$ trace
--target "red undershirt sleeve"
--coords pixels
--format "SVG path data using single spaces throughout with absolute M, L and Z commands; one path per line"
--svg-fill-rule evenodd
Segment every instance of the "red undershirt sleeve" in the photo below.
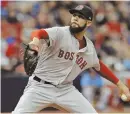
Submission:
M 39 39 L 47 39 L 48 37 L 48 33 L 43 29 L 38 29 L 40 30 L 36 30 L 31 33 L 31 40 L 35 37 Z
M 115 84 L 117 84 L 117 83 L 119 80 L 111 70 L 100 60 L 99 61 L 100 67 L 100 71 L 96 71 L 100 74 L 101 74 L 101 76 Z

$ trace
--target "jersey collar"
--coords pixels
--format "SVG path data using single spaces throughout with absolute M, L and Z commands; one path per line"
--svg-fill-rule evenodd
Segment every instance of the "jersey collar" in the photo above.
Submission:
M 87 38 L 84 34 L 84 37 L 86 41 L 86 47 L 83 48 L 78 51 L 80 52 L 84 52 L 88 51 L 88 43 Z

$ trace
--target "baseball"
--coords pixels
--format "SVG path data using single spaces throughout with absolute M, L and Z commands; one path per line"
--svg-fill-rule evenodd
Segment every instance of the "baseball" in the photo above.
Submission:
M 123 94 L 122 93 L 121 98 L 123 101 L 127 101 L 127 98 L 125 94 Z

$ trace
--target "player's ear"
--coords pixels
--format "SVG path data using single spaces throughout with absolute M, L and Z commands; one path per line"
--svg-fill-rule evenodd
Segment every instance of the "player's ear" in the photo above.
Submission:
M 92 23 L 92 21 L 87 20 L 86 24 L 87 22 L 87 27 L 89 27 Z

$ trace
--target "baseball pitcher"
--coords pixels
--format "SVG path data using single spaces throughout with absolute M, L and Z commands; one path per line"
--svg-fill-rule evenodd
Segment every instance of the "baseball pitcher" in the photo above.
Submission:
M 28 45 L 24 55 L 24 65 L 26 73 L 30 76 L 28 83 L 17 105 L 12 114 L 26 114 L 39 112 L 43 109 L 49 106 L 53 106 L 55 105 L 69 112 L 74 113 L 97 113 L 90 103 L 88 101 L 73 85 L 73 81 L 80 73 L 86 69 L 91 68 L 95 69 L 97 71 L 102 74 L 102 76 L 117 85 L 121 92 L 126 95 L 128 101 L 130 98 L 130 93 L 128 88 L 98 59 L 93 43 L 85 35 L 86 29 L 91 25 L 93 17 L 93 13 L 91 8 L 84 5 L 80 5 L 75 8 L 68 11 L 72 14 L 71 22 L 69 26 L 59 27 L 55 27 L 44 29 L 36 30 L 32 32 L 31 37 L 32 41 Z

